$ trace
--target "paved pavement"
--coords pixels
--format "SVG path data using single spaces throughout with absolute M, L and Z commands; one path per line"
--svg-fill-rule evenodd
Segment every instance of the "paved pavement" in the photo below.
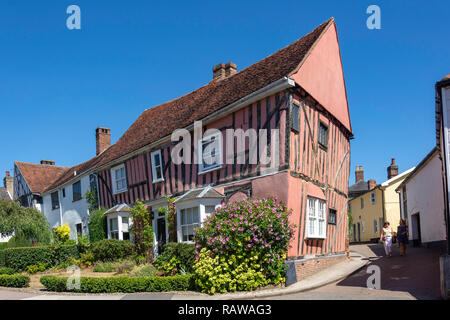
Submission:
M 439 260 L 440 251 L 438 249 L 416 248 L 408 248 L 407 255 L 404 257 L 399 256 L 399 250 L 395 246 L 393 249 L 393 256 L 390 258 L 384 256 L 384 251 L 382 246 L 377 244 L 370 244 L 368 245 L 359 245 L 351 246 L 351 250 L 361 253 L 366 256 L 370 263 L 359 271 L 342 280 L 310 291 L 277 297 L 272 299 L 295 300 L 313 300 L 317 299 L 324 300 L 374 300 L 378 299 L 387 300 L 424 300 L 429 300 L 440 299 Z M 367 279 L 372 275 L 367 273 L 367 268 L 371 265 L 379 266 L 381 273 L 381 286 L 380 290 L 372 289 L 367 289 Z
M 352 260 L 338 264 L 311 277 L 286 288 L 279 288 L 248 293 L 239 293 L 211 296 L 194 293 L 152 293 L 84 295 L 46 293 L 27 289 L 0 289 L 0 300 L 138 300 L 190 300 L 219 299 L 269 299 L 292 300 L 374 300 L 378 299 L 389 300 L 440 299 L 439 284 L 439 249 L 409 248 L 406 257 L 400 257 L 397 247 L 393 251 L 393 257 L 389 258 L 385 257 L 382 246 L 377 244 L 351 246 Z M 379 266 L 381 273 L 381 286 L 380 290 L 366 288 L 369 275 L 366 268 L 371 265 Z M 354 274 L 348 274 L 354 270 Z

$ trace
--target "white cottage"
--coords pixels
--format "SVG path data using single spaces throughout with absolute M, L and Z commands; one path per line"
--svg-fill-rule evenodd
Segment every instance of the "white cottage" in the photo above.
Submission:
M 407 221 L 409 229 L 409 239 L 414 245 L 437 246 L 445 247 L 446 241 L 445 206 L 441 170 L 442 166 L 436 146 L 417 166 L 396 190 L 399 194 L 400 198 L 401 216 Z

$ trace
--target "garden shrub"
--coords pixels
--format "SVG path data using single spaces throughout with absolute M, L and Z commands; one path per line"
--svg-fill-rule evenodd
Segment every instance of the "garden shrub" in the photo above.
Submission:
M 90 214 L 89 229 L 89 240 L 94 243 L 95 242 L 106 239 L 107 235 L 107 221 L 106 216 L 103 216 L 107 209 L 102 209 L 100 210 L 95 210 Z
M 8 287 L 21 288 L 28 287 L 30 280 L 31 279 L 27 276 L 16 274 L 12 274 L 14 275 L 0 275 L 0 287 Z
M 14 248 L 10 248 L 3 250 L 5 257 L 5 266 L 13 269 L 17 271 L 21 271 L 26 270 L 27 267 L 31 265 L 37 265 L 40 263 L 46 263 L 48 267 L 51 267 L 65 262 L 70 258 L 79 258 L 77 246 L 68 246 L 63 245 L 59 246 L 46 246 L 36 247 Z
M 96 261 L 112 261 L 121 259 L 125 258 L 129 256 L 133 253 L 133 244 L 129 241 L 125 241 L 114 239 L 104 239 L 92 244 L 92 251 L 94 255 Z
M 145 292 L 156 292 L 179 291 L 184 291 L 192 289 L 192 275 L 176 275 L 178 276 L 164 277 L 128 277 L 124 276 L 120 277 L 107 277 L 101 278 L 81 277 L 80 282 L 80 289 L 68 290 L 66 277 L 44 276 L 40 277 L 40 282 L 45 286 L 48 291 L 63 292 L 68 291 L 86 293 L 115 293 L 120 292 L 124 293 Z
M 67 242 L 69 240 L 70 236 L 70 228 L 68 224 L 64 224 L 64 225 L 56 227 L 52 229 L 55 241 L 59 244 L 63 244 Z
M 135 266 L 135 262 L 130 260 L 121 260 L 123 261 L 107 262 L 102 262 L 96 265 L 93 270 L 95 272 L 114 272 L 123 273 L 129 271 L 131 271 Z
M 0 275 L 11 275 L 15 273 L 14 269 L 5 267 L 1 267 L 3 268 L 0 268 Z
M 4 250 L 1 250 L 0 248 L 0 267 L 5 266 L 5 255 Z
M 151 262 L 153 259 L 153 250 L 154 232 L 152 226 L 151 212 L 148 209 L 142 202 L 138 200 L 135 205 L 131 210 L 132 221 L 131 230 L 134 241 L 134 250 L 137 255 L 145 257 L 147 262 Z
M 79 261 L 80 265 L 87 266 L 91 266 L 95 261 L 95 257 L 93 253 L 91 252 L 87 252 L 85 253 L 81 253 L 81 256 Z
M 145 277 L 156 276 L 157 272 L 157 269 L 152 265 L 146 265 L 140 268 L 135 272 L 135 276 L 141 277 Z
M 0 242 L 0 250 L 2 250 L 6 248 L 7 248 L 7 242 Z
M 42 272 L 46 270 L 47 264 L 42 262 L 41 262 L 36 265 L 30 265 L 26 268 L 28 273 L 33 274 L 40 272 Z
M 283 203 L 271 198 L 267 199 L 242 201 L 236 202 L 217 210 L 206 219 L 202 227 L 196 230 L 195 240 L 198 257 L 194 265 L 195 283 L 202 292 L 210 293 L 248 290 L 252 290 L 258 287 L 273 284 L 279 284 L 284 282 L 286 269 L 285 260 L 290 241 L 296 227 L 288 221 L 291 213 Z
M 162 271 L 166 274 L 171 274 L 179 272 L 188 273 L 193 273 L 193 266 L 195 262 L 196 250 L 194 244 L 182 243 L 178 243 L 174 242 L 172 243 L 165 244 L 162 254 L 157 257 L 154 262 L 158 269 Z

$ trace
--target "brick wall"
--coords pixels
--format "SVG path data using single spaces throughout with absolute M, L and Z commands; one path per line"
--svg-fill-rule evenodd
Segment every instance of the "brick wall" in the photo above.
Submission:
M 296 278 L 298 282 L 314 274 L 335 264 L 342 262 L 346 259 L 346 254 L 338 254 L 340 255 L 331 256 L 306 259 L 295 261 L 295 266 Z

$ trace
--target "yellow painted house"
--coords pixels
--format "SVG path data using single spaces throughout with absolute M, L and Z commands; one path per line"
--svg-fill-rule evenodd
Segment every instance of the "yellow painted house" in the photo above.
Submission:
M 370 180 L 366 183 L 361 176 L 362 167 L 357 167 L 356 174 L 356 181 L 355 185 L 349 187 L 349 194 L 351 199 L 349 201 L 349 210 L 353 219 L 353 226 L 352 235 L 350 239 L 351 242 L 374 242 L 379 240 L 384 221 L 389 222 L 395 232 L 399 224 L 400 216 L 400 206 L 399 195 L 395 190 L 414 169 L 414 167 L 398 175 L 398 167 L 395 163 L 395 159 L 392 159 L 392 163 L 388 168 L 388 180 L 380 184 L 376 184 L 375 180 Z

